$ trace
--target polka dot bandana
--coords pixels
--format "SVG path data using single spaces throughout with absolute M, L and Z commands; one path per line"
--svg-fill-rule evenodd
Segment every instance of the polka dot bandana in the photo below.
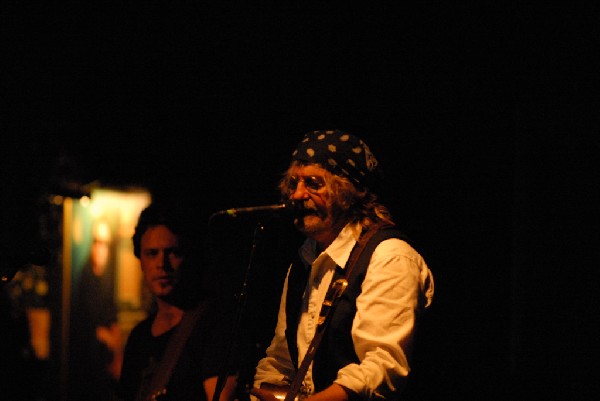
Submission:
M 307 132 L 292 155 L 292 160 L 307 163 L 319 164 L 334 174 L 346 177 L 359 187 L 369 186 L 369 182 L 378 171 L 378 162 L 365 142 L 353 135 L 337 130 Z

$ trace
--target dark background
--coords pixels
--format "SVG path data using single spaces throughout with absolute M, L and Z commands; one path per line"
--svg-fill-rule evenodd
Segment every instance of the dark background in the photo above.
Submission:
M 182 206 L 192 208 L 202 223 L 217 209 L 277 203 L 276 182 L 300 136 L 307 130 L 337 128 L 357 134 L 367 142 L 387 173 L 389 207 L 435 273 L 436 295 L 422 334 L 415 397 L 432 400 L 527 399 L 586 399 L 599 394 L 597 380 L 599 233 L 599 103 L 598 98 L 599 12 L 593 8 L 508 6 L 490 7 L 464 2 L 441 6 L 427 2 L 420 5 L 380 6 L 187 5 L 177 6 L 106 4 L 99 6 L 4 4 L 0 27 L 3 45 L 0 89 L 2 93 L 1 132 L 2 244 L 5 253 L 39 236 L 39 217 L 48 193 L 76 191 L 79 184 L 96 180 L 109 185 L 142 185 L 152 190 L 153 196 L 180 199 Z M 234 239 L 224 275 L 238 267 L 244 271 L 253 225 L 221 228 L 220 234 Z M 278 303 L 279 275 L 274 275 L 271 301 Z

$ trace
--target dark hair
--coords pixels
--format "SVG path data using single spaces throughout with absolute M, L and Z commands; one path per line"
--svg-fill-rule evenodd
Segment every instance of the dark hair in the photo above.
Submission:
M 179 237 L 180 247 L 184 254 L 189 251 L 189 244 L 191 235 L 188 220 L 184 215 L 182 211 L 174 205 L 163 203 L 154 202 L 148 206 L 141 212 L 132 238 L 134 250 L 134 254 L 139 260 L 141 249 L 141 239 L 144 233 L 150 228 L 159 225 L 163 225 L 169 228 L 175 234 Z
M 193 218 L 181 205 L 163 201 L 159 202 L 154 201 L 141 212 L 132 238 L 135 256 L 139 259 L 141 255 L 141 238 L 148 229 L 160 225 L 164 225 L 178 237 L 180 251 L 185 258 L 180 267 L 182 276 L 176 290 L 172 295 L 172 302 L 185 309 L 193 305 L 200 299 L 209 294 L 204 284 L 203 277 L 204 272 L 202 267 L 201 258 L 202 253 L 200 243 L 197 243 L 198 225 L 192 224 Z

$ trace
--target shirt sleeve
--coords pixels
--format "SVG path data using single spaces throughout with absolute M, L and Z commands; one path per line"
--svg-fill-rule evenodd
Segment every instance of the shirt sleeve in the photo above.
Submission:
M 404 387 L 410 368 L 413 338 L 417 319 L 420 309 L 428 305 L 421 301 L 423 292 L 432 296 L 433 286 L 432 275 L 421 256 L 404 241 L 397 239 L 388 239 L 380 243 L 374 252 L 363 283 L 361 295 L 357 298 L 357 310 L 352 329 L 352 336 L 356 353 L 360 360 L 360 364 L 350 364 L 339 371 L 335 382 L 367 399 L 382 397 L 387 398 Z
M 277 323 L 274 336 L 269 346 L 266 350 L 265 357 L 260 360 L 257 365 L 254 378 L 254 386 L 259 387 L 262 382 L 279 385 L 290 384 L 295 370 L 290 360 L 289 352 L 285 335 L 286 325 L 286 300 L 288 285 L 288 281 L 290 269 L 288 269 L 280 301 Z

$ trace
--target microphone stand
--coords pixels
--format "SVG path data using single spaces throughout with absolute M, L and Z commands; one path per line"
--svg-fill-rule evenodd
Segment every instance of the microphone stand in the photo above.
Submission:
M 253 238 L 249 260 L 240 292 L 237 300 L 238 302 L 235 323 L 231 337 L 231 342 L 222 368 L 216 384 L 215 392 L 211 401 L 218 401 L 221 393 L 225 385 L 228 376 L 227 365 L 230 360 L 232 351 L 237 344 L 237 334 L 242 325 L 244 311 L 246 306 L 248 282 L 253 265 L 256 249 L 264 229 L 264 226 L 259 220 L 253 234 Z

